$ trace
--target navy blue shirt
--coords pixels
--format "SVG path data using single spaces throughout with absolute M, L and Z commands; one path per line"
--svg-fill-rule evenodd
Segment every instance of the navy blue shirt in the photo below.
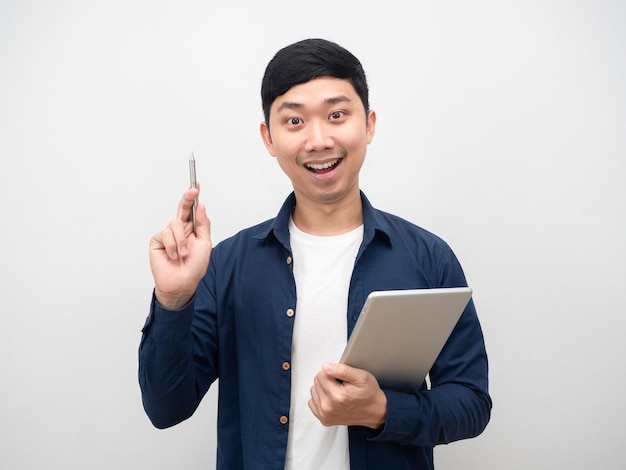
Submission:
M 213 250 L 207 271 L 190 303 L 180 311 L 166 311 L 153 299 L 149 316 L 144 327 L 139 356 L 139 377 L 144 407 L 153 424 L 160 428 L 172 426 L 191 416 L 212 383 L 218 379 L 217 469 L 284 469 L 289 424 L 291 343 L 297 299 L 288 226 L 289 217 L 297 201 L 292 193 L 275 218 L 245 230 L 217 245 Z M 412 393 L 384 389 L 388 402 L 386 424 L 378 431 L 356 426 L 348 427 L 351 469 L 433 469 L 433 449 L 435 445 L 475 436 L 482 432 L 490 419 L 491 401 L 488 391 L 488 368 L 483 336 L 474 306 L 471 300 L 430 372 L 431 389 L 424 384 Z M 447 244 L 436 236 L 396 216 L 374 209 L 362 193 L 364 228 L 363 240 L 356 259 L 350 284 L 347 315 L 349 335 L 353 328 L 367 295 L 375 290 L 458 287 L 467 285 L 461 266 Z

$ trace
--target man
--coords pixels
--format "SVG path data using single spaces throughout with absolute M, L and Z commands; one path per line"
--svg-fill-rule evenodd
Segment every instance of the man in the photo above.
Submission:
M 398 217 L 374 209 L 359 188 L 359 173 L 375 130 L 376 114 L 369 107 L 367 83 L 360 63 L 350 52 L 326 40 L 304 40 L 280 50 L 267 66 L 261 92 L 265 119 L 260 128 L 263 143 L 291 181 L 294 189 L 275 218 L 247 229 L 211 249 L 210 226 L 204 205 L 198 204 L 194 235 L 190 215 L 198 190 L 188 189 L 180 202 L 176 218 L 150 241 L 150 260 L 155 283 L 154 297 L 140 348 L 139 378 L 146 412 L 156 427 L 169 427 L 191 416 L 212 382 L 219 378 L 217 469 L 432 469 L 434 445 L 479 435 L 490 418 L 491 402 L 488 392 L 487 359 L 481 330 L 472 301 L 467 307 L 430 373 L 431 390 L 425 385 L 411 393 L 382 389 L 369 372 L 337 363 L 367 295 L 373 290 L 454 287 L 467 285 L 461 267 L 446 242 Z

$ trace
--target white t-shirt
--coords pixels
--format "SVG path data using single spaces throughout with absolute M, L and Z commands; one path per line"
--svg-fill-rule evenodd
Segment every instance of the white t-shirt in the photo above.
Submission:
M 291 403 L 287 452 L 285 470 L 326 470 L 350 470 L 347 426 L 324 427 L 312 413 L 308 406 L 310 391 L 315 376 L 321 369 L 322 362 L 338 362 L 347 342 L 347 306 L 349 285 L 357 253 L 363 237 L 363 226 L 339 236 L 316 236 L 301 232 L 290 219 L 289 226 L 297 300 L 292 346 L 291 379 Z

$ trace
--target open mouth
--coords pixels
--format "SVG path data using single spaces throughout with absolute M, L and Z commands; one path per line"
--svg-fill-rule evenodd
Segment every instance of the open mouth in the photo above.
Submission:
M 305 165 L 308 170 L 319 174 L 326 173 L 331 171 L 342 161 L 339 158 L 323 163 L 318 164 L 314 163 L 308 163 Z

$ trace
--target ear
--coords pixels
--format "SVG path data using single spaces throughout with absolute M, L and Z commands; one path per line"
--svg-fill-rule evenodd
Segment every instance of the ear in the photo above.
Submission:
M 265 146 L 270 154 L 275 157 L 276 155 L 268 124 L 264 120 L 260 125 L 260 131 L 261 137 Z
M 370 110 L 368 113 L 368 117 L 366 125 L 367 143 L 370 144 L 373 139 L 375 133 L 376 119 L 376 114 L 374 110 Z

